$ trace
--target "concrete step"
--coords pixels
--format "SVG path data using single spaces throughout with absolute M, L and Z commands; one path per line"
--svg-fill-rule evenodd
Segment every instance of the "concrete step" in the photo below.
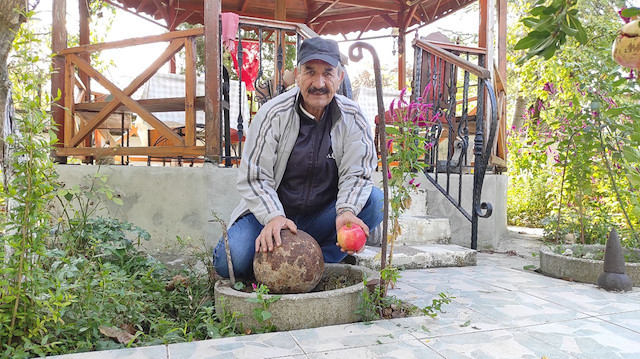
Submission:
M 393 259 L 394 265 L 402 269 L 418 269 L 440 267 L 452 267 L 475 266 L 477 262 L 476 256 L 477 251 L 456 245 L 437 244 L 419 245 L 398 245 L 397 242 L 394 248 Z M 380 267 L 380 247 L 366 246 L 362 252 L 354 255 L 357 265 L 361 265 L 378 271 Z
M 429 216 L 411 215 L 402 215 L 399 219 L 401 233 L 396 239 L 396 245 L 416 245 L 439 244 L 449 244 L 451 240 L 451 226 L 448 218 L 438 218 Z M 382 228 L 380 226 L 373 230 L 366 245 L 376 246 L 380 246 L 382 238 Z

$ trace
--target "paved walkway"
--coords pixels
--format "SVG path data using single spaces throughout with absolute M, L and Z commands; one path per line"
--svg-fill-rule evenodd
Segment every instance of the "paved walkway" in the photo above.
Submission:
M 478 266 L 404 271 L 396 288 L 389 293 L 420 306 L 426 305 L 441 292 L 447 292 L 456 297 L 436 319 L 417 317 L 378 321 L 368 324 L 361 323 L 275 333 L 219 339 L 152 347 L 54 357 L 60 359 L 116 358 L 124 359 L 249 358 L 285 358 L 289 359 L 318 358 L 413 358 L 456 359 L 460 358 L 489 359 L 545 358 L 552 359 L 576 358 L 611 359 L 619 358 L 640 359 L 640 289 L 625 293 L 609 293 L 594 286 L 568 282 L 543 276 L 532 271 L 523 270 L 523 265 L 538 262 L 531 254 L 541 244 L 532 242 L 507 253 L 478 253 Z

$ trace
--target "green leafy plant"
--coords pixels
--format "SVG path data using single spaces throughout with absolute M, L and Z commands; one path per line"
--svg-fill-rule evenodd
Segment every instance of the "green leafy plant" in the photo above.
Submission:
M 544 225 L 545 239 L 556 242 L 574 239 L 580 243 L 604 243 L 612 227 L 617 227 L 625 246 L 637 246 L 640 209 L 637 189 L 640 184 L 640 137 L 636 136 L 640 128 L 635 118 L 640 114 L 638 103 L 640 93 L 634 73 L 620 68 L 611 58 L 611 44 L 619 33 L 621 20 L 609 2 L 599 1 L 575 3 L 586 33 L 596 34 L 584 44 L 569 40 L 555 51 L 555 61 L 545 61 L 540 57 L 532 57 L 520 65 L 513 68 L 512 74 L 517 74 L 520 89 L 530 101 L 528 109 L 522 119 L 523 127 L 513 127 L 508 140 L 510 181 L 508 214 L 511 223 Z
M 50 146 L 56 141 L 55 135 L 49 126 L 47 108 L 52 99 L 47 95 L 42 96 L 40 89 L 46 84 L 47 70 L 40 67 L 39 47 L 43 40 L 26 24 L 22 25 L 13 43 L 13 54 L 10 60 L 10 79 L 14 86 L 13 100 L 16 108 L 14 120 L 15 130 L 6 140 L 11 156 L 5 167 L 5 184 L 2 195 L 6 207 L 2 214 L 0 245 L 0 295 L 0 352 L 3 356 L 20 358 L 25 357 L 30 349 L 50 345 L 47 334 L 53 327 L 60 324 L 61 311 L 70 304 L 71 296 L 56 290 L 56 280 L 48 277 L 43 265 L 47 261 L 48 253 L 45 241 L 48 234 L 51 217 L 48 211 L 48 204 L 54 193 L 53 179 L 55 175 L 49 155 Z M 34 16 L 33 11 L 22 14 L 28 19 Z M 35 354 L 42 354 L 40 350 L 35 350 Z
M 386 127 L 387 141 L 385 145 L 389 153 L 388 162 L 395 164 L 388 169 L 388 183 L 390 196 L 388 205 L 390 206 L 390 231 L 388 235 L 389 249 L 387 263 L 388 273 L 395 273 L 393 283 L 399 276 L 397 269 L 393 268 L 393 255 L 395 239 L 402 233 L 398 218 L 411 206 L 411 196 L 416 193 L 421 183 L 416 182 L 417 174 L 423 170 L 425 165 L 422 160 L 433 144 L 427 140 L 421 131 L 433 124 L 434 120 L 431 115 L 432 104 L 426 103 L 422 96 L 418 96 L 416 101 L 407 101 L 405 97 L 406 89 L 401 92 L 398 102 L 392 101 L 389 111 L 392 118 L 392 125 Z M 427 93 L 430 88 L 429 84 L 424 92 Z
M 258 304 L 253 310 L 253 316 L 256 321 L 262 325 L 258 328 L 253 328 L 255 332 L 264 333 L 278 330 L 271 322 L 272 313 L 268 310 L 271 304 L 281 299 L 282 295 L 269 295 L 269 290 L 267 286 L 263 284 L 256 285 L 254 282 L 253 289 L 256 297 L 247 298 L 245 301 Z
M 363 281 L 365 288 L 362 293 L 358 308 L 355 313 L 361 316 L 362 321 L 367 322 L 380 319 L 380 302 L 383 297 L 382 293 L 383 289 L 381 286 L 377 285 L 373 287 L 373 291 L 370 291 L 367 286 L 368 281 L 365 277 Z
M 437 317 L 438 312 L 443 312 L 442 307 L 443 305 L 451 303 L 452 299 L 455 299 L 455 297 L 450 295 L 447 293 L 439 293 L 438 298 L 433 298 L 430 305 L 421 308 L 421 312 L 425 315 L 429 316 L 433 318 Z
M 518 50 L 528 49 L 527 53 L 517 61 L 520 65 L 535 56 L 539 56 L 546 60 L 551 58 L 560 47 L 567 41 L 567 37 L 573 37 L 581 44 L 585 44 L 588 40 L 587 34 L 578 18 L 577 0 L 552 0 L 550 4 L 545 6 L 546 0 L 539 0 L 534 3 L 534 7 L 529 12 L 530 16 L 519 20 L 531 31 L 517 43 L 513 49 Z
M 398 311 L 404 315 L 411 315 L 417 311 L 434 318 L 441 312 L 443 304 L 449 304 L 454 297 L 444 293 L 440 293 L 438 298 L 434 299 L 431 305 L 423 308 L 418 308 L 395 297 L 387 294 L 385 288 L 378 285 L 370 286 L 368 284 L 367 278 L 363 279 L 365 289 L 362 293 L 358 308 L 356 312 L 364 322 L 368 322 L 384 318 L 391 318 L 394 311 Z M 384 280 L 393 280 L 398 274 L 396 269 L 390 276 L 382 275 Z

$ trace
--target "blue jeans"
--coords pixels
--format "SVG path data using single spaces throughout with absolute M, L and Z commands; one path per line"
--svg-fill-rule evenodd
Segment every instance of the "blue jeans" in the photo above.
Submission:
M 228 230 L 228 238 L 235 277 L 248 278 L 253 277 L 253 260 L 255 252 L 255 241 L 264 226 L 259 223 L 253 214 L 249 213 L 238 219 Z M 325 263 L 337 263 L 346 257 L 346 253 L 341 251 L 336 245 L 337 237 L 335 226 L 336 217 L 335 200 L 318 213 L 288 217 L 296 224 L 298 229 L 305 231 L 315 238 L 321 248 Z M 374 187 L 368 200 L 358 217 L 372 230 L 382 222 L 383 216 L 383 195 L 381 190 Z M 214 267 L 217 273 L 224 278 L 229 277 L 226 253 L 222 237 L 213 252 Z

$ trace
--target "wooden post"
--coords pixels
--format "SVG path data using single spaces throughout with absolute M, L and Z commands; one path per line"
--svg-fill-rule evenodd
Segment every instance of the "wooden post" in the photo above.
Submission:
M 507 66 L 506 62 L 507 50 L 507 0 L 498 0 L 498 71 L 499 77 L 502 81 L 506 81 L 507 77 Z M 503 91 L 498 93 L 499 117 L 498 141 L 497 146 L 497 156 L 506 161 L 507 154 L 506 145 L 506 118 L 507 114 L 506 107 L 507 99 L 506 88 Z M 507 87 L 505 83 L 501 83 L 503 87 Z
M 63 109 L 65 96 L 64 92 L 65 74 L 64 56 L 54 56 L 52 60 L 53 72 L 51 78 L 51 93 L 55 98 L 60 90 L 61 96 L 52 106 L 51 111 L 54 122 L 57 126 L 55 130 L 58 140 L 56 147 L 64 147 L 65 127 L 64 128 L 65 110 Z M 51 41 L 52 52 L 56 53 L 67 47 L 66 14 L 66 0 L 53 0 L 52 11 L 52 43 Z M 66 157 L 59 157 L 56 159 L 59 163 L 66 164 Z
M 172 74 L 176 74 L 177 70 L 176 55 L 172 56 L 169 62 L 170 66 L 170 73 Z M 168 30 L 171 32 L 176 31 L 176 27 L 174 26 L 173 26 Z
M 405 55 L 406 51 L 405 46 L 405 33 L 406 29 L 401 29 L 398 38 L 398 89 L 401 90 L 406 87 L 406 59 Z
M 406 84 L 406 78 L 405 39 L 406 26 L 404 25 L 407 14 L 406 10 L 399 13 L 397 21 L 399 26 L 398 45 L 398 89 L 401 90 L 405 88 Z
M 221 91 L 221 54 L 220 31 L 220 0 L 204 0 L 205 53 L 205 160 L 218 164 L 220 158 L 220 141 Z
M 498 70 L 500 75 L 502 79 L 507 79 L 507 66 L 506 62 L 507 50 L 507 0 L 498 0 L 498 66 Z
M 275 20 L 279 20 L 286 21 L 286 0 L 276 0 L 275 15 Z
M 79 45 L 87 45 L 90 43 L 89 6 L 88 0 L 78 0 L 79 12 Z M 85 88 L 84 94 L 81 101 L 86 102 L 91 102 L 91 89 L 90 78 L 87 74 L 80 72 L 79 75 L 80 80 Z M 78 55 L 88 63 L 91 63 L 91 56 L 89 52 L 85 52 Z M 84 147 L 91 147 L 91 138 L 89 135 L 84 141 Z M 93 157 L 87 157 L 82 161 L 89 164 L 93 162 Z M 71 126 L 75 127 L 75 120 L 72 116 Z M 69 140 L 73 135 L 73 131 L 66 131 L 70 133 L 68 136 Z M 67 66 L 67 69 L 74 69 L 74 66 Z M 65 147 L 69 146 L 67 142 L 65 137 Z M 75 81 L 75 76 L 71 78 Z
M 185 120 L 185 146 L 195 146 L 196 142 L 196 110 L 195 106 L 196 88 L 196 72 L 195 68 L 196 64 L 195 37 L 190 37 L 185 39 Z M 171 58 L 175 60 L 175 55 Z
M 280 91 L 277 87 L 279 85 L 283 85 L 283 80 L 282 80 L 284 73 L 280 71 L 280 68 L 278 68 L 278 50 L 280 49 L 282 56 L 282 68 L 284 71 L 286 58 L 285 32 L 281 30 L 278 30 L 275 40 L 274 49 L 275 62 L 274 79 L 274 84 L 276 85 L 276 91 Z M 286 0 L 276 0 L 275 9 L 274 19 L 279 20 L 286 21 Z
M 479 0 L 479 9 L 480 7 L 479 15 L 479 19 L 478 42 L 478 47 L 485 48 L 487 45 L 487 33 L 486 35 L 487 27 L 487 20 L 488 12 L 487 6 L 488 0 Z
M 86 45 L 90 43 L 89 11 L 89 5 L 87 0 L 78 0 L 79 10 L 79 20 L 80 24 L 79 33 L 79 45 Z M 86 90 L 82 100 L 86 102 L 91 100 L 90 78 L 87 74 L 81 73 L 79 75 L 81 81 L 85 87 Z M 86 52 L 87 53 L 81 53 L 80 57 L 89 63 L 91 63 L 90 53 Z

